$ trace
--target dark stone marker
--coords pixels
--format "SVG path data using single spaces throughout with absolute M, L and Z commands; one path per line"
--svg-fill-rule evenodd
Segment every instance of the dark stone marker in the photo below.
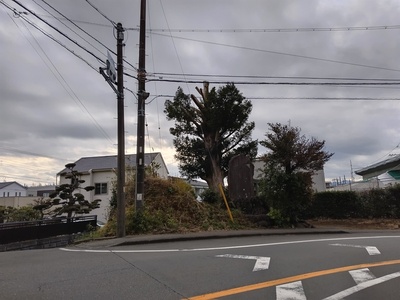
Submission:
M 241 154 L 234 157 L 229 161 L 228 182 L 228 187 L 229 195 L 230 199 L 234 201 L 238 200 L 249 199 L 254 197 L 254 184 L 253 182 L 254 166 L 250 160 L 247 156 Z

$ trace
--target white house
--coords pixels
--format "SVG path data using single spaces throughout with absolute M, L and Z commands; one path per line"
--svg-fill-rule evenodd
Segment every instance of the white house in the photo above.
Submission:
M 321 192 L 326 191 L 325 177 L 324 170 L 320 170 L 315 173 L 312 177 L 313 185 L 312 184 L 312 189 L 317 192 Z M 253 177 L 255 180 L 260 179 L 261 174 L 262 176 L 262 171 L 264 167 L 264 163 L 261 159 L 257 159 L 253 162 L 254 168 L 254 177 Z
M 0 185 L 0 197 L 23 197 L 27 196 L 27 188 L 20 184 L 15 181 L 11 182 L 1 182 Z
M 113 183 L 115 183 L 117 179 L 117 155 L 110 156 L 86 157 L 81 158 L 75 162 L 76 166 L 74 168 L 80 175 L 80 179 L 85 181 L 81 187 L 92 186 L 96 188 L 92 191 L 88 192 L 83 189 L 80 192 L 84 195 L 87 200 L 92 201 L 96 199 L 101 199 L 100 208 L 93 210 L 91 214 L 96 214 L 99 220 L 104 222 L 107 221 L 109 204 L 112 194 Z M 161 178 L 168 178 L 168 170 L 162 157 L 161 153 L 146 153 L 144 156 L 144 161 L 145 167 L 152 166 L 154 171 Z M 135 153 L 130 155 L 125 155 L 125 162 L 126 170 L 134 170 L 136 166 L 136 157 Z M 57 180 L 58 184 L 70 183 L 70 179 L 64 178 L 68 173 L 69 169 L 65 168 L 57 174 Z

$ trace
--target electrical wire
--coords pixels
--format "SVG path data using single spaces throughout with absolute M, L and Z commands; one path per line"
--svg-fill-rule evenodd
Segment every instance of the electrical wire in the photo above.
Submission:
M 87 61 L 82 57 L 69 48 L 68 47 L 45 31 L 26 17 L 24 13 L 18 11 L 14 8 L 8 5 L 4 2 L 0 2 L 0 3 L 10 10 L 16 15 L 21 18 L 36 29 L 46 36 L 51 39 L 76 57 L 84 62 L 91 68 L 98 73 L 98 69 L 93 66 Z
M 249 82 L 241 81 L 209 81 L 209 83 L 216 84 L 222 84 L 233 83 L 236 85 L 295 85 L 306 86 L 310 85 L 325 86 L 383 86 L 400 85 L 400 81 L 392 82 L 264 82 L 259 82 L 247 81 Z M 204 80 L 190 80 L 168 79 L 149 79 L 148 82 L 158 81 L 159 82 L 163 82 L 186 83 L 190 83 L 199 84 L 204 82 Z
M 44 0 L 40 0 L 52 9 L 77 28 L 84 33 L 111 52 L 116 55 L 116 53 L 114 52 L 99 40 L 93 36 L 83 29 L 54 7 Z M 59 19 L 57 18 L 49 11 L 34 0 L 31 0 L 34 2 L 43 9 L 47 12 L 55 19 L 56 19 L 73 32 L 81 38 L 87 43 L 99 52 L 105 55 L 105 53 L 104 53 L 89 42 L 79 34 L 64 23 Z
M 185 72 L 184 72 L 182 63 L 175 43 L 174 38 L 170 33 L 167 37 L 171 39 L 174 49 L 174 50 L 176 54 L 179 65 L 179 66 L 184 77 L 185 77 Z M 167 18 L 166 15 L 163 4 L 162 0 L 159 0 L 162 10 L 168 29 L 169 27 L 169 23 Z M 190 88 L 188 84 L 186 84 L 189 94 L 190 92 Z M 184 80 L 183 82 L 185 82 Z
M 84 110 L 89 116 L 101 134 L 113 145 L 114 143 L 106 132 L 90 112 L 85 105 L 71 87 L 57 68 L 53 63 L 46 53 L 41 47 L 39 43 L 37 41 L 31 33 L 32 36 L 35 40 L 42 52 L 46 57 L 60 77 L 63 80 L 64 84 L 62 83 L 54 73 L 50 67 L 45 63 L 64 89 L 70 96 L 75 102 L 77 105 L 79 101 L 79 103 Z M 39 27 L 24 16 L 21 17 L 31 25 L 40 30 Z M 33 45 L 31 46 L 35 49 Z M 41 57 L 39 54 L 38 52 L 39 57 Z M 31 32 L 28 30 L 27 28 L 28 32 Z M 68 89 L 65 87 L 66 85 Z
M 148 104 L 151 102 L 155 99 L 156 101 L 156 108 L 157 120 L 158 140 L 160 151 L 163 151 L 162 142 L 161 128 L 160 121 L 159 100 L 158 102 L 159 95 L 154 98 L 149 103 L 145 103 Z M 150 35 L 150 47 L 152 51 L 153 54 L 154 52 L 153 41 L 153 37 L 154 36 Z M 152 25 L 151 10 L 148 10 L 149 20 L 149 27 L 151 28 Z M 156 70 L 156 65 L 154 55 L 151 56 L 153 66 L 153 70 Z M 155 94 L 158 95 L 157 83 L 155 82 L 154 81 L 154 86 Z M 150 148 L 150 143 L 149 146 Z
M 382 25 L 378 26 L 358 26 L 354 27 L 350 26 L 346 27 L 330 27 L 320 28 L 316 27 L 302 28 L 279 28 L 249 29 L 251 28 L 245 29 L 169 29 L 150 29 L 149 32 L 171 32 L 194 33 L 287 33 L 310 32 L 328 32 L 347 31 L 384 30 L 396 30 L 400 29 L 400 25 Z
M 39 16 L 33 11 L 29 9 L 25 6 L 20 3 L 20 2 L 16 0 L 12 0 L 12 1 L 20 6 L 30 13 L 30 14 L 34 16 L 61 35 L 67 39 L 86 52 L 92 56 L 105 65 L 106 64 L 104 60 L 103 60 L 97 56 L 92 52 L 87 49 L 74 40 L 57 28 Z
M 400 98 L 382 98 L 362 97 L 246 97 L 246 99 L 253 100 L 330 100 L 341 100 L 360 101 L 399 101 L 400 99 Z
M 233 48 L 237 49 L 253 51 L 257 52 L 273 54 L 285 56 L 301 58 L 332 63 L 341 64 L 369 68 L 389 71 L 400 72 L 400 69 L 396 69 L 381 67 L 362 64 L 348 62 L 328 59 L 296 54 L 282 52 L 262 49 L 253 48 L 249 47 L 233 45 L 221 43 L 202 40 L 187 38 L 161 34 L 159 33 L 152 33 L 159 36 L 163 36 L 165 37 L 184 40 L 213 45 Z
M 88 0 L 86 0 L 87 3 L 101 15 L 107 20 L 108 20 L 115 28 L 117 24 L 115 23 L 117 22 L 115 22 L 109 18 L 103 13 L 95 6 Z
M 205 78 L 209 77 L 216 78 L 238 78 L 261 79 L 285 79 L 308 80 L 329 80 L 352 81 L 400 81 L 400 79 L 378 78 L 358 78 L 342 77 L 344 78 L 336 77 L 320 77 L 298 76 L 277 76 L 255 75 L 233 75 L 211 74 L 184 74 L 185 77 L 196 77 Z M 147 77 L 163 77 L 168 76 L 175 77 L 184 76 L 181 74 L 176 73 L 160 72 L 152 72 L 148 73 Z

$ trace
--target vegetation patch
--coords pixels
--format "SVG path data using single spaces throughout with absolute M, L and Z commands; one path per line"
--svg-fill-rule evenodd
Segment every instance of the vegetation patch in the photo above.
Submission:
M 213 204 L 197 201 L 192 188 L 189 184 L 180 179 L 171 179 L 167 180 L 153 177 L 147 177 L 145 181 L 145 189 L 144 193 L 145 205 L 141 212 L 136 211 L 134 205 L 134 189 L 128 188 L 129 192 L 126 196 L 127 203 L 126 212 L 126 232 L 128 235 L 133 234 L 155 233 L 159 234 L 164 233 L 178 233 L 217 230 L 226 230 L 252 228 L 258 227 L 247 220 L 240 210 L 232 209 L 233 221 L 231 221 L 228 213 L 221 201 Z M 115 235 L 116 229 L 116 214 L 114 208 L 111 213 L 109 222 L 100 230 L 106 235 Z

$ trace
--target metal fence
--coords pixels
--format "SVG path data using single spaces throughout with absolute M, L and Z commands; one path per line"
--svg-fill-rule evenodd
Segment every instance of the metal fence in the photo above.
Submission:
M 42 239 L 55 236 L 72 234 L 87 231 L 96 228 L 97 224 L 97 215 L 90 215 L 92 216 L 87 216 L 68 218 L 57 218 L 37 221 L 15 222 L 4 223 L 0 224 L 0 244 L 4 244 L 22 241 L 31 240 Z

